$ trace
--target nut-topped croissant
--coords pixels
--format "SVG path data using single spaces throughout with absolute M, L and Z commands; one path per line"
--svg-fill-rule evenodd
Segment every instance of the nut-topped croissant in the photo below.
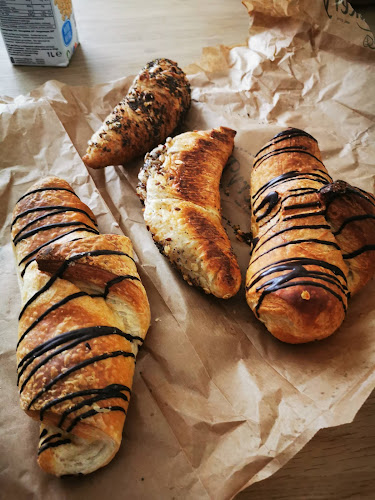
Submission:
M 254 238 L 253 248 L 246 279 L 246 300 L 255 314 L 275 337 L 290 343 L 300 343 L 323 338 L 332 334 L 341 324 L 345 316 L 349 296 L 360 289 L 375 272 L 373 253 L 375 249 L 375 201 L 372 195 L 340 181 L 334 183 L 323 164 L 317 142 L 310 134 L 297 129 L 289 129 L 277 135 L 256 154 L 251 175 L 252 230 Z
M 128 93 L 125 97 L 105 119 L 103 124 L 98 131 L 93 134 L 83 160 L 88 167 L 97 168 L 113 165 L 124 164 L 137 157 L 143 155 L 169 136 L 183 119 L 190 106 L 190 85 L 184 72 L 171 60 L 162 58 L 154 60 L 146 65 L 135 79 Z
M 235 131 L 225 127 L 211 130 L 187 132 L 172 139 L 168 138 L 165 145 L 161 145 L 146 156 L 144 166 L 140 172 L 137 193 L 145 204 L 144 217 L 147 226 L 160 250 L 182 274 L 184 279 L 191 285 L 199 286 L 207 293 L 211 293 L 220 298 L 229 298 L 236 294 L 239 289 L 241 280 L 240 270 L 228 237 L 221 223 L 219 184 L 223 170 L 233 150 Z
M 59 476 L 67 474 L 89 473 L 107 464 L 118 450 L 130 397 L 136 354 L 145 337 L 150 321 L 150 311 L 145 291 L 137 272 L 130 240 L 122 235 L 99 235 L 92 211 L 79 200 L 68 183 L 53 176 L 37 183 L 17 202 L 13 216 L 12 235 L 19 271 L 23 305 L 19 318 L 19 338 L 17 346 L 18 382 L 22 407 L 30 417 L 42 421 L 38 455 L 38 463 L 45 471 Z

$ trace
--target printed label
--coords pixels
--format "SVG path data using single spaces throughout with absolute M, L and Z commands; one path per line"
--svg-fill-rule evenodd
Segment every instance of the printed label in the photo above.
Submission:
M 323 2 L 327 16 L 328 16 L 331 20 L 334 16 L 336 20 L 341 22 L 345 24 L 349 24 L 354 21 L 356 25 L 359 29 L 363 31 L 363 46 L 371 49 L 375 49 L 375 38 L 362 16 L 362 15 L 356 12 L 347 0 L 323 0 Z
M 0 26 L 2 34 L 12 64 L 30 65 L 67 66 L 70 58 L 78 44 L 78 40 L 71 0 L 64 0 L 63 5 L 57 0 L 0 0 Z

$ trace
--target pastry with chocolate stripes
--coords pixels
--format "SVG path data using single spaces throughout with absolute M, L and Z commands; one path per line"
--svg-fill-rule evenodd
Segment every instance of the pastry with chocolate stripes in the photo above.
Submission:
M 118 451 L 122 437 L 122 431 L 128 407 L 137 352 L 145 337 L 150 321 L 149 304 L 133 258 L 132 244 L 126 236 L 99 234 L 94 214 L 78 197 L 67 182 L 54 176 L 38 182 L 18 200 L 13 213 L 12 236 L 18 266 L 23 305 L 19 317 L 19 338 L 17 346 L 18 384 L 22 409 L 32 418 L 41 422 L 38 462 L 45 471 L 58 476 L 69 474 L 87 474 L 107 464 Z
M 246 299 L 255 316 L 262 321 L 273 335 L 283 341 L 291 343 L 301 343 L 323 338 L 332 334 L 341 324 L 344 319 L 350 295 L 361 289 L 375 273 L 375 196 L 341 181 L 333 182 L 322 161 L 317 141 L 306 132 L 296 129 L 288 129 L 278 134 L 258 152 L 255 158 L 251 175 L 251 203 L 252 213 L 251 226 L 254 238 L 251 258 L 246 277 Z

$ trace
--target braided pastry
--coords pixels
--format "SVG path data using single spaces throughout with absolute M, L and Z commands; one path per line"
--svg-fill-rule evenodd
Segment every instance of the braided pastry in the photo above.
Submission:
M 44 470 L 57 476 L 92 472 L 110 461 L 120 446 L 123 427 L 130 397 L 136 354 L 145 337 L 150 321 L 150 312 L 146 294 L 137 272 L 130 240 L 124 236 L 99 234 L 94 216 L 89 208 L 81 202 L 67 182 L 53 177 L 36 183 L 17 203 L 13 214 L 12 237 L 18 264 L 23 306 L 19 318 L 19 338 L 17 346 L 18 378 L 21 406 L 29 416 L 42 422 L 38 455 L 38 463 Z

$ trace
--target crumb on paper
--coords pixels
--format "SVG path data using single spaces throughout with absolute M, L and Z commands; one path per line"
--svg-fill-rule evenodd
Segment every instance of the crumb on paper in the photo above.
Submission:
M 250 247 L 251 245 L 253 240 L 252 233 L 250 232 L 245 232 L 241 230 L 239 225 L 234 225 L 232 226 L 236 237 L 236 239 L 249 245 Z
M 156 317 L 154 321 L 157 322 L 161 321 L 161 318 L 158 317 L 157 319 Z

